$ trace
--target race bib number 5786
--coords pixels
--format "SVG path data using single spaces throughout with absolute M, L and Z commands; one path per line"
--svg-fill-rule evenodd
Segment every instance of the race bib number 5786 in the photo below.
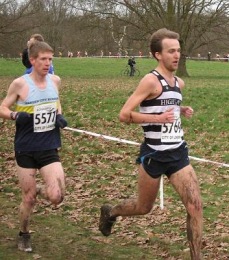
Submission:
M 55 128 L 56 114 L 56 103 L 50 103 L 48 104 L 38 105 L 34 107 L 34 132 L 44 132 L 49 131 Z

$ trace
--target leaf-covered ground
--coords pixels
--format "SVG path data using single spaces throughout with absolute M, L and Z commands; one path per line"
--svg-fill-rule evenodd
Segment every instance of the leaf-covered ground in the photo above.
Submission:
M 66 196 L 64 202 L 58 208 L 54 208 L 46 201 L 39 197 L 31 223 L 31 232 L 33 233 L 35 250 L 27 259 L 153 259 L 159 259 L 178 260 L 189 259 L 189 251 L 186 236 L 186 216 L 184 208 L 168 181 L 164 178 L 164 209 L 160 210 L 158 197 L 152 212 L 145 216 L 126 218 L 119 218 L 110 237 L 103 237 L 98 230 L 99 208 L 105 201 L 114 204 L 123 199 L 136 195 L 137 168 L 135 161 L 138 151 L 138 146 L 123 144 L 65 130 L 62 133 L 63 146 L 60 153 L 66 174 Z M 61 97 L 65 115 L 69 122 L 69 126 L 103 134 L 119 137 L 139 142 L 142 138 L 140 127 L 123 125 L 118 122 L 118 113 L 123 103 L 132 91 L 133 85 L 137 83 L 131 80 L 125 81 L 113 80 L 107 85 L 105 80 L 95 81 L 91 80 L 77 81 L 73 79 L 63 79 L 63 88 L 61 92 Z M 192 161 L 200 182 L 204 205 L 203 259 L 229 259 L 229 192 L 228 188 L 229 180 L 229 168 Z M 20 200 L 20 193 L 14 165 L 13 142 L 14 127 L 12 121 L 1 123 L 0 174 L 0 221 L 1 225 L 0 234 L 0 259 L 25 259 L 25 255 L 17 251 L 15 244 L 15 237 L 18 231 L 17 211 Z M 191 133 L 187 133 L 187 140 L 190 144 L 190 152 L 201 157 L 208 155 L 211 160 L 222 161 L 222 155 L 227 155 L 228 141 L 228 132 L 225 133 L 226 142 L 222 142 L 221 149 L 212 147 L 208 138 L 213 134 L 208 132 L 208 125 L 201 129 L 210 152 L 206 155 L 206 149 L 197 144 Z M 0 95 L 5 95 L 5 88 L 3 83 Z M 196 120 L 196 129 L 191 130 L 201 132 Z M 38 174 L 38 182 L 42 182 Z M 219 132 L 214 137 L 221 136 Z M 199 135 L 195 138 L 202 140 Z

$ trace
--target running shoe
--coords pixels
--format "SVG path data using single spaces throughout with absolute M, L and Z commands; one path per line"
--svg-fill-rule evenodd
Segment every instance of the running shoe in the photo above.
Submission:
M 21 251 L 28 252 L 32 252 L 31 241 L 31 237 L 29 233 L 19 233 L 18 238 L 18 249 Z
M 108 236 L 112 233 L 111 232 L 112 227 L 116 220 L 116 217 L 112 217 L 111 218 L 110 213 L 112 209 L 112 206 L 108 204 L 104 204 L 101 208 L 101 212 L 99 224 L 99 229 L 104 236 Z

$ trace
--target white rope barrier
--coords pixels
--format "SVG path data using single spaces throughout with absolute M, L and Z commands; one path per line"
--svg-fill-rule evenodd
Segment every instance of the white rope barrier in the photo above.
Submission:
M 65 127 L 64 130 L 67 130 L 82 133 L 97 137 L 109 140 L 118 142 L 123 143 L 129 144 L 136 145 L 140 146 L 140 143 L 133 141 L 128 140 L 119 138 L 106 135 L 96 133 L 79 129 L 75 128 Z M 229 164 L 223 163 L 218 162 L 206 159 L 204 159 L 192 156 L 189 156 L 189 158 L 197 161 L 210 163 L 213 164 L 218 165 L 224 167 L 229 167 Z
M 189 156 L 189 158 L 197 161 L 210 163 L 213 164 L 218 165 L 224 167 L 229 167 L 229 164 L 222 163 L 214 161 L 213 161 L 206 159 L 199 158 L 191 156 Z
M 101 138 L 112 141 L 114 141 L 127 144 L 136 145 L 140 146 L 140 143 L 119 138 L 101 134 L 96 133 L 79 129 L 75 128 L 65 127 L 64 130 L 67 130 L 75 132 L 82 133 L 93 136 Z M 205 159 L 189 156 L 189 158 L 197 161 L 210 163 L 213 164 L 224 167 L 229 167 L 229 164 L 221 163 Z M 163 209 L 164 209 L 164 201 L 163 182 L 163 176 L 161 176 L 160 183 L 160 208 Z
M 93 136 L 98 137 L 105 139 L 119 142 L 129 144 L 135 145 L 139 145 L 141 144 L 133 141 L 131 141 L 115 137 L 104 135 L 102 134 L 98 134 L 93 132 L 77 129 L 75 128 L 65 127 L 64 130 L 68 130 L 76 132 L 83 133 Z
M 163 182 L 163 178 L 164 180 L 163 176 L 163 174 L 160 179 L 160 188 L 159 192 L 160 202 L 160 209 L 163 210 L 164 208 L 164 191 L 162 190 L 164 189 L 163 185 L 164 187 Z

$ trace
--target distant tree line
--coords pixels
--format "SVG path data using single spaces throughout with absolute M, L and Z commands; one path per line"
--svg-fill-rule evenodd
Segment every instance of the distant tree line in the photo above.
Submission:
M 76 0 L 0 0 L 0 55 L 6 57 L 19 57 L 29 38 L 34 33 L 41 33 L 45 39 L 54 49 L 56 56 L 67 56 L 69 52 L 73 52 L 73 56 L 80 55 L 84 56 L 86 51 L 88 56 L 98 56 L 102 54 L 107 57 L 109 54 L 116 55 L 138 55 L 139 51 L 145 56 L 149 56 L 149 39 L 151 34 L 156 30 L 163 27 L 176 31 L 180 34 L 181 38 L 182 56 L 178 72 L 181 75 L 188 75 L 186 68 L 186 57 L 199 55 L 207 57 L 209 50 L 213 56 L 216 54 L 224 55 L 229 53 L 229 19 L 228 15 L 229 9 L 229 1 L 223 0 L 182 0 L 182 1 L 170 0 Z

